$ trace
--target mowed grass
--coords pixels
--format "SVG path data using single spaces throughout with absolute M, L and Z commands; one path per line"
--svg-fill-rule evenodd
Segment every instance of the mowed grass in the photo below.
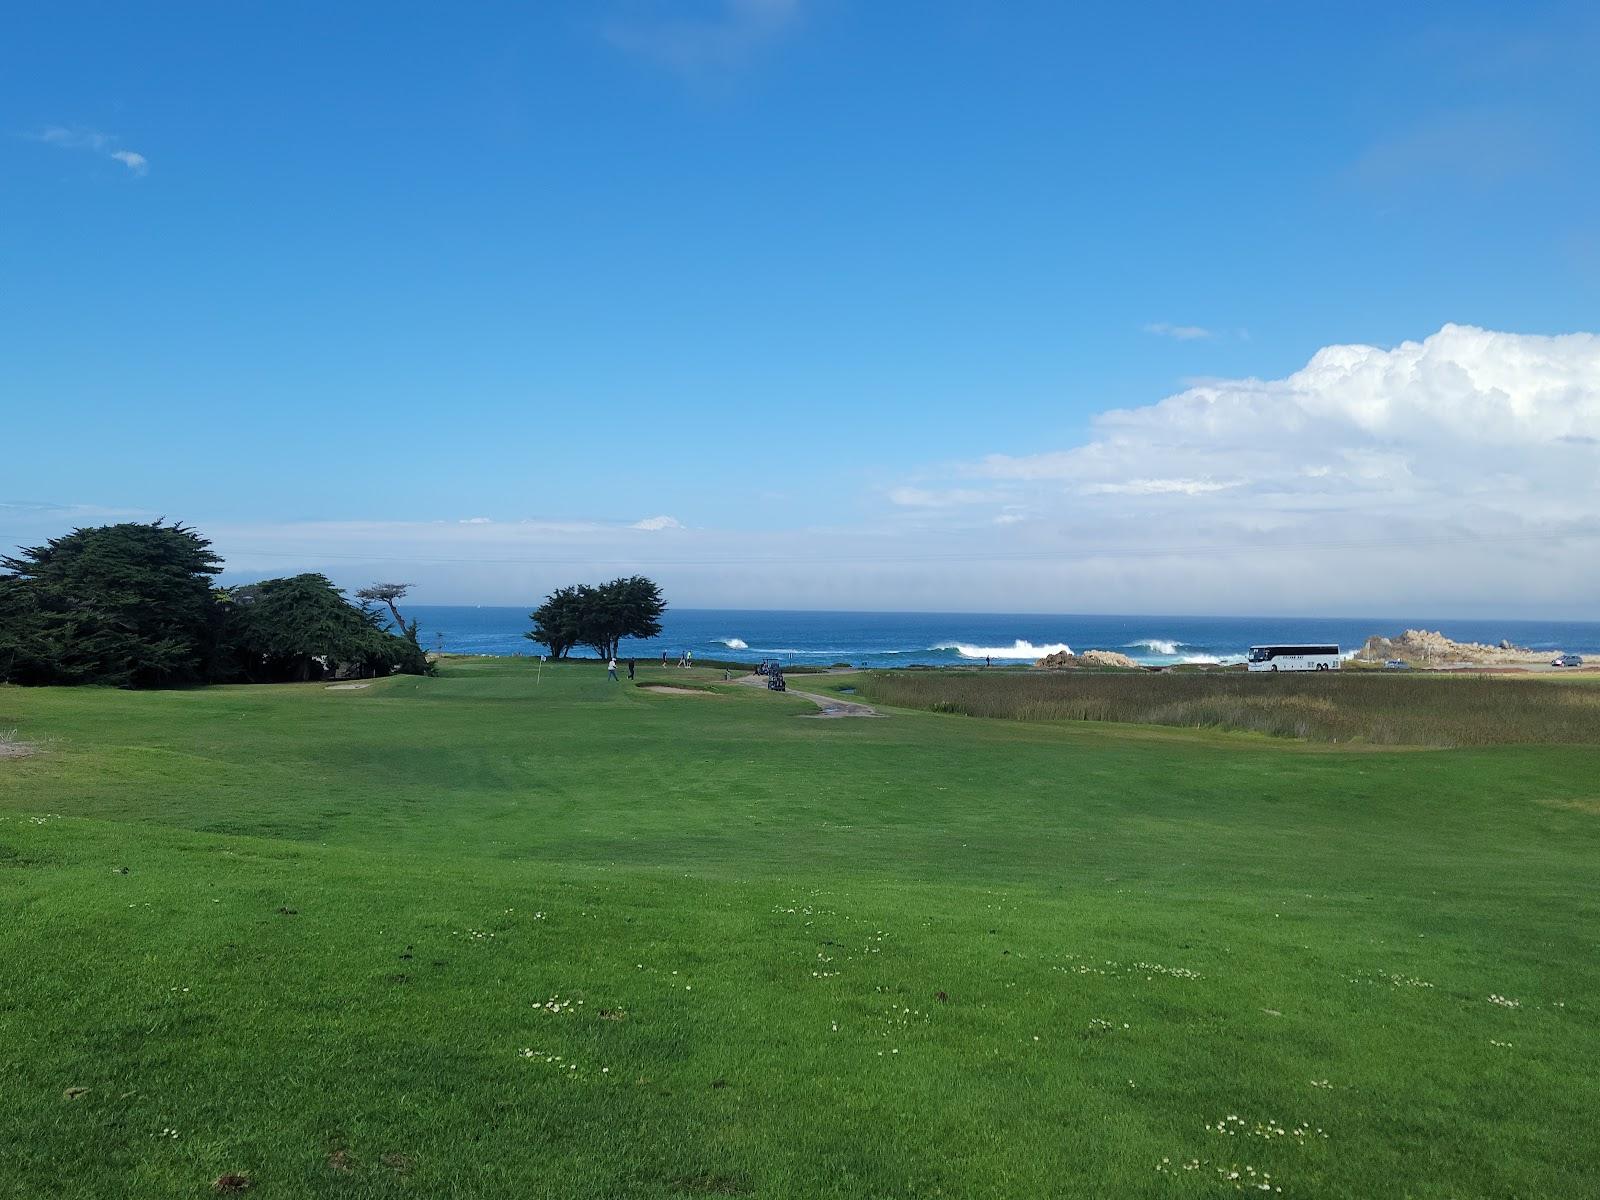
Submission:
M 1330 742 L 1447 747 L 1505 745 L 1600 744 L 1600 681 L 1596 677 L 1508 676 L 1350 670 L 1319 673 L 1072 671 L 1026 672 L 962 671 L 878 671 L 849 681 L 869 698 L 897 705 L 972 716 L 1033 721 L 1097 721 L 1217 729 Z
M 0 760 L 0 1196 L 201 1197 L 227 1172 L 246 1175 L 258 1197 L 1208 1197 L 1249 1189 L 1289 1197 L 1577 1197 L 1596 1194 L 1600 752 L 1584 746 L 1358 753 L 1196 731 L 995 721 L 895 709 L 881 720 L 815 720 L 806 701 L 739 687 L 685 698 L 607 682 L 601 668 L 466 660 L 434 680 L 392 679 L 350 692 L 311 686 L 158 693 L 0 689 L 0 724 L 39 752 Z M 650 669 L 640 680 L 715 682 L 721 673 Z

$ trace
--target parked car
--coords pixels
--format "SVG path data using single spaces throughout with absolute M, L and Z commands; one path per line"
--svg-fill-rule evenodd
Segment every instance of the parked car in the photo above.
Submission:
M 1583 660 L 1581 656 L 1574 654 L 1560 654 L 1551 660 L 1551 665 L 1557 667 L 1578 667 L 1583 665 Z
M 1385 670 L 1406 670 L 1410 669 L 1410 664 L 1404 660 L 1398 659 L 1389 659 L 1384 662 L 1383 666 Z

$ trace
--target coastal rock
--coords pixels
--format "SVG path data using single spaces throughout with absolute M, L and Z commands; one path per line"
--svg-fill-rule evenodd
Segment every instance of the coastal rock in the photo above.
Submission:
M 1075 655 L 1064 651 L 1051 654 L 1036 661 L 1035 667 L 1046 669 L 1067 669 L 1093 667 L 1109 667 L 1127 669 L 1141 669 L 1141 664 L 1129 656 L 1115 651 L 1090 650 Z
M 1502 640 L 1498 646 L 1468 642 L 1457 642 L 1436 631 L 1407 630 L 1397 637 L 1390 638 L 1374 635 L 1354 657 L 1360 662 L 1380 662 L 1397 659 L 1423 666 L 1446 666 L 1456 664 L 1519 664 L 1539 661 L 1543 655 Z

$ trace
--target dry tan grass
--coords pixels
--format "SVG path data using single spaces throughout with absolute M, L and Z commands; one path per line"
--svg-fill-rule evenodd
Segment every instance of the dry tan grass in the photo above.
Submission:
M 1347 671 L 1303 675 L 1228 673 L 995 673 L 902 671 L 870 673 L 863 689 L 874 702 L 968 715 L 1034 721 L 1097 721 L 1243 731 L 1329 743 L 1429 747 L 1524 744 L 1600 744 L 1600 689 L 1585 681 L 1565 683 L 1527 678 Z

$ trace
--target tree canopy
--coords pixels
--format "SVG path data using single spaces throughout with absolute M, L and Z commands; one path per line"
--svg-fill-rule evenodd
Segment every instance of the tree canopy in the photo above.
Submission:
M 397 603 L 406 596 L 413 585 L 407 583 L 377 582 L 356 591 L 355 595 L 358 600 L 364 603 L 383 603 L 393 615 L 397 630 L 403 632 L 408 628 L 408 624 L 398 608 Z
M 572 648 L 582 643 L 584 618 L 590 607 L 593 589 L 587 585 L 561 587 L 550 594 L 530 616 L 534 629 L 524 635 L 527 639 L 546 645 L 554 658 L 564 658 Z
M 0 631 L 0 678 L 21 683 L 96 683 L 137 688 L 200 681 L 209 674 L 215 642 L 212 583 L 222 566 L 205 539 L 188 527 L 159 520 L 80 529 L 0 560 Z
M 394 636 L 383 629 L 386 619 L 371 610 L 352 606 L 330 580 L 315 572 L 230 589 L 224 602 L 229 606 L 228 646 L 244 675 L 255 681 L 305 680 L 335 673 L 369 676 L 396 672 L 423 673 L 427 667 L 414 639 Z
M 667 606 L 658 586 L 646 577 L 635 575 L 596 585 L 575 585 L 556 589 L 530 617 L 535 627 L 524 637 L 548 647 L 553 657 L 562 658 L 578 645 L 593 648 L 602 659 L 616 656 L 622 637 L 649 639 L 661 633 L 660 618 Z
M 101 684 L 130 688 L 203 682 L 268 681 L 317 678 L 333 674 L 428 673 L 431 669 L 419 646 L 414 621 L 398 636 L 385 632 L 386 619 L 368 607 L 352 605 L 325 576 L 310 574 L 224 589 L 214 586 L 222 565 L 207 541 L 188 527 L 159 520 L 82 529 L 0 561 L 0 682 L 27 684 Z

